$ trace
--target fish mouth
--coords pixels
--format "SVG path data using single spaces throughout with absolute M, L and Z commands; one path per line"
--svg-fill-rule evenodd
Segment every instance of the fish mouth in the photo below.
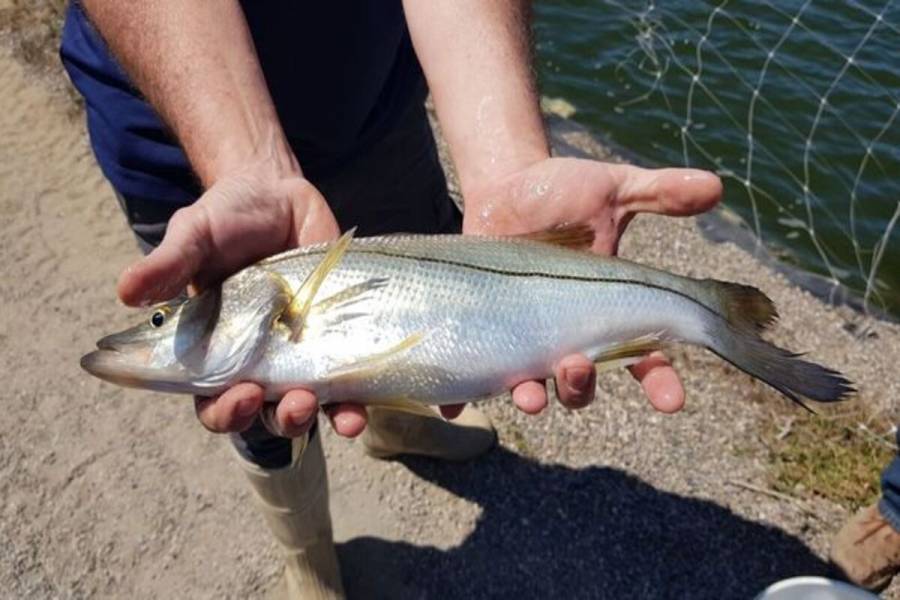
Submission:
M 145 370 L 131 362 L 127 355 L 108 345 L 102 345 L 98 342 L 98 349 L 83 356 L 80 361 L 81 368 L 94 376 L 118 385 L 137 388 L 147 388 L 149 383 L 138 371 Z
M 129 341 L 132 341 L 132 336 L 126 336 L 130 332 L 125 332 L 106 336 L 97 341 L 96 345 L 99 350 L 103 350 L 119 352 L 123 352 Z
M 82 369 L 94 376 L 117 385 L 134 388 L 162 391 L 178 391 L 186 382 L 186 374 L 180 369 L 172 367 L 149 367 L 139 363 L 139 357 L 130 353 L 121 351 L 114 343 L 108 343 L 105 338 L 98 342 L 98 349 L 83 356 L 80 361 Z

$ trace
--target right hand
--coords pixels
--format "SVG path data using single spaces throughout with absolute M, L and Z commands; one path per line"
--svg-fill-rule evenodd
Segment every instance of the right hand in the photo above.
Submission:
M 297 246 L 328 241 L 339 236 L 338 225 L 323 196 L 296 168 L 283 172 L 264 163 L 218 179 L 195 203 L 176 212 L 170 220 L 163 242 L 148 255 L 125 270 L 118 281 L 118 295 L 126 305 L 145 306 L 173 298 L 190 285 L 202 289 L 263 258 Z M 248 428 L 263 409 L 263 387 L 247 382 L 238 384 L 216 397 L 195 399 L 198 419 L 210 431 L 221 433 L 242 431 Z M 316 417 L 318 406 L 315 396 L 307 390 L 294 390 L 287 393 L 275 407 L 267 406 L 273 413 L 265 420 L 274 434 L 297 438 L 308 430 Z M 351 403 L 329 406 L 327 413 L 336 432 L 347 437 L 358 435 L 366 426 L 365 408 Z

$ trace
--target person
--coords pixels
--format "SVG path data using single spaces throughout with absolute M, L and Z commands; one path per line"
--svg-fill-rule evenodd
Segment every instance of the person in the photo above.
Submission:
M 91 144 L 101 168 L 115 190 L 133 230 L 148 254 L 120 275 L 117 295 L 128 305 L 143 306 L 173 298 L 190 285 L 202 288 L 261 258 L 295 246 L 331 240 L 350 226 L 363 236 L 398 231 L 429 233 L 518 234 L 575 222 L 587 223 L 595 229 L 594 252 L 614 253 L 623 230 L 638 212 L 688 216 L 709 209 L 722 195 L 718 177 L 693 169 L 646 170 L 633 166 L 550 156 L 531 67 L 529 3 L 518 0 L 436 2 L 427 0 L 340 3 L 158 0 L 131 4 L 110 0 L 77 0 L 67 10 L 60 55 L 72 81 L 84 97 Z M 340 597 L 343 593 L 332 541 L 324 461 L 316 427 L 317 401 L 307 390 L 291 390 L 280 402 L 264 406 L 261 386 L 244 381 L 217 397 L 196 399 L 197 418 L 209 431 L 228 433 L 286 561 L 285 592 L 298 597 Z M 382 458 L 406 452 L 463 461 L 492 446 L 495 435 L 485 415 L 467 406 L 441 409 L 447 420 L 414 416 L 346 403 L 324 410 L 336 433 L 345 436 L 363 435 L 367 451 Z M 631 368 L 655 408 L 668 413 L 680 409 L 685 398 L 680 380 L 664 356 L 656 353 Z M 559 400 L 570 409 L 587 405 L 594 397 L 595 372 L 589 359 L 578 355 L 561 359 L 554 372 Z M 462 217 L 449 197 L 423 102 L 430 93 L 457 170 L 466 208 Z M 526 380 L 512 388 L 513 402 L 526 413 L 538 413 L 548 404 L 544 383 Z
M 893 578 L 900 570 L 900 455 L 883 470 L 881 481 L 881 496 L 877 502 L 861 509 L 845 523 L 832 540 L 829 558 L 838 575 L 857 585 L 873 591 L 880 591 L 888 586 Z M 895 441 L 900 447 L 900 430 Z

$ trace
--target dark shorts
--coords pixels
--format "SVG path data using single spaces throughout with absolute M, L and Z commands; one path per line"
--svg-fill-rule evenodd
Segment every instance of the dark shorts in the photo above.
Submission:
M 313 172 L 304 173 L 326 198 L 342 230 L 357 226 L 357 236 L 367 236 L 400 232 L 419 233 L 457 233 L 461 231 L 462 216 L 448 193 L 446 182 L 424 107 L 417 105 L 412 108 L 399 125 L 363 155 L 358 156 L 337 175 L 321 176 Z M 179 207 L 152 199 L 127 196 L 117 192 L 118 198 L 143 251 L 148 252 L 162 241 L 169 218 Z M 257 421 L 248 431 L 231 437 L 242 456 L 265 468 L 287 467 L 291 458 L 290 440 L 273 436 Z

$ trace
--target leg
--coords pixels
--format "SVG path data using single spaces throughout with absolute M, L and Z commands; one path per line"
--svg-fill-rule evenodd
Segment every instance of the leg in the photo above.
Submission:
M 250 482 L 258 505 L 284 556 L 285 569 L 278 595 L 285 598 L 335 599 L 344 597 L 337 557 L 334 550 L 331 518 L 329 510 L 327 473 L 320 435 L 315 430 L 305 436 L 288 441 L 293 445 L 289 465 L 279 468 L 263 468 L 238 453 L 237 461 Z
M 832 563 L 839 573 L 857 585 L 877 591 L 887 586 L 895 574 L 900 571 L 900 457 L 895 457 L 882 474 L 882 496 L 878 503 L 862 509 L 847 522 L 833 539 L 830 555 Z

